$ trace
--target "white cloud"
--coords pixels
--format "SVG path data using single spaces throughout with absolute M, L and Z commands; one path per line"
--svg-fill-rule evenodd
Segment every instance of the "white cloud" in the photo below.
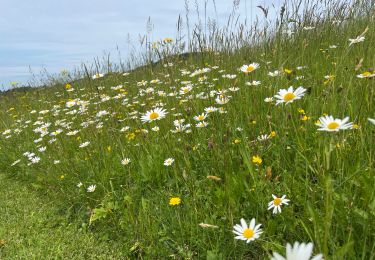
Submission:
M 42 0 L 27 1 L 23 0 L 0 0 L 0 54 L 4 54 L 0 63 L 2 69 L 0 75 L 0 85 L 5 82 L 20 80 L 24 81 L 29 65 L 33 68 L 43 66 L 52 72 L 58 72 L 62 68 L 71 68 L 83 61 L 87 61 L 102 55 L 103 50 L 114 51 L 117 45 L 122 48 L 126 46 L 127 34 L 133 39 L 137 39 L 138 35 L 146 34 L 146 23 L 149 16 L 154 24 L 153 36 L 155 40 L 164 37 L 174 37 L 176 30 L 176 24 L 179 13 L 185 19 L 185 0 L 141 0 L 64 0 L 60 1 Z M 226 0 L 216 0 L 220 24 L 225 24 L 232 9 L 232 1 Z M 260 12 L 254 6 L 270 2 L 263 0 L 247 0 L 247 6 L 248 14 Z M 194 5 L 195 0 L 190 0 L 190 12 L 193 22 L 196 17 L 196 13 Z M 209 0 L 208 5 L 208 16 L 215 17 L 213 1 Z M 201 19 L 204 19 L 204 0 L 199 0 Z M 242 1 L 239 11 L 244 18 L 245 1 Z M 8 63 L 10 70 L 4 69 Z M 17 67 L 17 72 L 11 69 Z M 25 67 L 24 74 L 20 72 Z M 22 78 L 17 75 L 23 74 Z

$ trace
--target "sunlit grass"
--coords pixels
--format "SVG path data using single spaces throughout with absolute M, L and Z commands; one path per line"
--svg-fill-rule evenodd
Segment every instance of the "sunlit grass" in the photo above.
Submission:
M 357 76 L 374 74 L 375 58 L 373 44 L 375 40 L 373 9 L 363 9 L 361 16 L 347 15 L 336 5 L 336 14 L 315 21 L 306 13 L 304 23 L 284 19 L 279 28 L 270 29 L 272 37 L 250 46 L 239 44 L 240 48 L 234 48 L 241 37 L 232 37 L 231 50 L 221 46 L 221 51 L 196 46 L 199 53 L 170 56 L 174 42 L 169 40 L 151 49 L 149 54 L 162 58 L 157 64 L 146 66 L 126 74 L 107 71 L 95 71 L 83 79 L 52 87 L 24 92 L 12 92 L 1 97 L 1 164 L 3 172 L 31 182 L 37 187 L 58 193 L 71 214 L 94 229 L 100 227 L 122 240 L 129 256 L 152 258 L 172 256 L 178 258 L 268 258 L 274 251 L 283 253 L 286 242 L 313 242 L 316 253 L 323 253 L 326 259 L 370 259 L 375 255 L 374 224 L 375 211 L 374 180 L 374 126 L 366 119 L 375 117 L 374 78 Z M 243 217 L 247 223 L 253 218 L 263 226 L 259 238 L 249 243 L 235 239 L 232 229 Z M 273 193 L 278 199 L 285 195 L 290 201 L 278 215 L 267 209 L 271 200 L 277 206 Z M 316 122 L 326 115 L 332 115 L 333 119 L 349 118 L 350 125 L 341 125 L 341 121 Z M 366 38 L 351 44 L 358 37 Z M 294 33 L 282 33 L 288 28 Z M 329 131 L 317 131 L 324 126 Z

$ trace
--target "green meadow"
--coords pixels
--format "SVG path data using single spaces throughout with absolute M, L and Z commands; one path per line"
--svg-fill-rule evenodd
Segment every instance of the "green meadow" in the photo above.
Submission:
M 375 117 L 375 10 L 373 1 L 330 1 L 323 3 L 289 1 L 284 9 L 275 11 L 275 19 L 268 23 L 268 11 L 264 9 L 264 20 L 251 26 L 237 23 L 233 16 L 226 28 L 208 27 L 207 32 L 199 26 L 188 28 L 179 23 L 177 36 L 143 44 L 145 50 L 132 65 L 144 65 L 125 71 L 123 64 L 114 64 L 107 60 L 86 66 L 78 73 L 64 72 L 44 87 L 12 89 L 0 95 L 1 206 L 0 223 L 0 259 L 269 259 L 277 252 L 285 257 L 287 243 L 301 242 L 314 244 L 312 255 L 322 254 L 325 259 L 375 259 L 375 124 L 371 119 Z M 248 225 L 254 217 L 257 226 Z

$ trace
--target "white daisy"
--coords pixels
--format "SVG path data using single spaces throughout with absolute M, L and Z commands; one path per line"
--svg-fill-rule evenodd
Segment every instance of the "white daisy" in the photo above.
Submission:
M 196 124 L 197 129 L 198 128 L 203 128 L 207 126 L 209 124 L 207 122 L 203 121 L 202 121 Z
M 96 187 L 96 185 L 91 185 L 87 188 L 87 192 L 91 192 L 90 193 L 95 191 Z
M 240 69 L 242 72 L 247 73 L 253 72 L 255 70 L 259 68 L 259 64 L 257 63 L 252 63 L 248 65 L 243 65 Z
M 157 120 L 159 120 L 165 117 L 167 113 L 165 109 L 157 107 L 152 110 L 148 111 L 143 115 L 141 116 L 141 120 L 143 123 L 147 122 L 151 122 Z
M 261 224 L 255 225 L 255 218 L 254 218 L 250 221 L 249 226 L 248 226 L 246 222 L 242 217 L 240 221 L 242 225 L 236 224 L 233 228 L 233 233 L 237 235 L 235 239 L 243 240 L 247 242 L 248 243 L 255 240 L 255 239 L 259 238 L 260 234 L 263 234 L 262 229 L 260 229 Z
M 286 246 L 286 257 L 284 257 L 279 254 L 274 252 L 272 258 L 271 256 L 271 260 L 322 260 L 324 255 L 320 254 L 319 254 L 311 258 L 312 253 L 313 249 L 313 243 L 306 243 L 308 244 L 303 243 L 295 242 L 293 246 L 293 247 L 288 243 Z
M 264 100 L 264 102 L 269 103 L 273 102 L 273 97 L 266 97 Z
M 233 79 L 237 77 L 237 75 L 233 74 L 226 74 L 221 76 L 224 78 Z
M 270 135 L 264 134 L 259 136 L 258 135 L 257 140 L 262 142 L 263 141 L 268 141 L 266 140 L 270 139 Z
M 79 131 L 80 130 L 73 130 L 75 131 L 71 131 L 65 134 L 68 136 L 72 136 L 76 135 Z
M 301 97 L 303 97 L 306 91 L 306 89 L 300 86 L 295 90 L 294 91 L 293 86 L 290 86 L 287 90 L 285 89 L 281 89 L 274 97 L 277 99 L 276 104 L 277 105 L 283 103 L 287 104 L 291 103 L 295 100 L 301 99 Z
M 279 70 L 276 70 L 272 72 L 268 72 L 268 75 L 271 77 L 276 77 L 280 75 L 281 74 Z
M 91 142 L 87 141 L 79 145 L 79 148 L 83 148 L 88 146 L 90 143 Z
M 375 71 L 373 72 L 365 71 L 367 72 L 362 73 L 356 76 L 359 78 L 370 78 L 375 77 Z
M 183 124 L 185 121 L 185 119 L 177 119 L 173 121 L 173 123 L 175 126 L 179 126 L 183 125 Z
M 303 27 L 304 31 L 305 29 L 306 31 L 315 29 L 315 27 L 313 26 L 307 26 Z
M 366 39 L 365 38 L 364 36 L 358 36 L 357 38 L 353 39 L 349 39 L 350 43 L 349 44 L 350 47 L 352 44 L 360 43 L 358 42 L 362 42 Z
M 125 159 L 121 160 L 121 164 L 125 166 L 129 164 L 131 161 L 131 159 L 129 158 L 123 158 Z
M 152 131 L 157 132 L 161 129 L 157 126 L 154 126 L 156 127 L 151 128 Z
M 42 152 L 46 151 L 46 147 L 44 146 L 45 147 L 41 147 L 37 150 L 40 152 Z
M 69 108 L 75 106 L 77 104 L 76 100 L 70 100 L 66 102 L 66 107 Z
M 353 123 L 352 122 L 348 123 L 349 119 L 349 117 L 345 117 L 344 119 L 334 119 L 333 116 L 323 116 L 325 117 L 320 117 L 318 122 L 315 124 L 319 127 L 318 131 L 322 131 L 337 132 L 340 130 L 350 129 L 353 127 Z
M 255 80 L 251 82 L 248 82 L 244 83 L 248 86 L 257 86 L 261 84 L 261 81 L 257 81 Z
M 191 131 L 192 130 L 188 128 L 190 128 L 190 124 L 185 125 L 181 124 L 182 125 L 175 125 L 175 129 L 170 131 L 173 133 L 181 133 L 185 132 L 186 133 L 190 133 Z
M 92 78 L 92 79 L 96 79 L 104 77 L 104 74 L 97 73 L 93 75 Z
M 236 92 L 241 89 L 237 87 L 231 87 L 227 89 L 232 92 Z
M 273 214 L 281 213 L 281 205 L 288 205 L 289 199 L 286 199 L 286 195 L 284 195 L 280 198 L 272 194 L 273 199 L 268 205 L 268 210 L 273 209 Z
M 211 107 L 207 107 L 203 110 L 207 113 L 212 113 L 218 110 L 218 108 L 212 106 Z
M 32 164 L 38 163 L 40 161 L 40 157 L 34 156 L 36 157 L 29 158 Z
M 164 163 L 165 166 L 170 166 L 174 163 L 174 159 L 173 158 L 169 158 L 165 160 Z
M 184 95 L 190 92 L 193 88 L 191 85 L 187 85 L 183 87 L 182 86 L 179 92 L 181 95 Z
M 215 100 L 216 103 L 220 105 L 221 105 L 225 104 L 229 102 L 229 97 L 228 97 L 224 95 L 218 95 L 216 99 Z
M 197 116 L 194 116 L 194 120 L 198 121 L 199 122 L 204 121 L 207 117 L 208 115 L 204 113 L 201 114 Z

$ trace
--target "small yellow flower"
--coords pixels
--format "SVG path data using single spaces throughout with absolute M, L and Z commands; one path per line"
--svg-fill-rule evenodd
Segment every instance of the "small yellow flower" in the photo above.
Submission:
M 306 121 L 310 119 L 310 117 L 305 115 L 304 114 L 301 118 L 302 121 Z
M 260 156 L 256 155 L 252 157 L 252 162 L 257 165 L 261 165 L 262 164 L 262 160 Z
M 352 128 L 355 129 L 359 129 L 361 127 L 357 124 L 353 124 Z
M 275 131 L 271 131 L 270 135 L 268 135 L 272 138 L 276 136 L 276 132 Z
M 126 138 L 130 141 L 135 139 L 136 135 L 135 133 L 130 133 L 126 135 Z
M 165 43 L 169 43 L 173 42 L 173 39 L 168 37 L 166 38 L 164 38 L 163 42 Z
M 169 202 L 169 205 L 173 206 L 177 206 L 177 205 L 181 204 L 181 199 L 178 197 L 172 197 Z
M 61 175 L 60 178 L 62 180 L 66 177 L 63 175 Z
M 107 149 L 108 152 L 111 152 L 112 149 L 111 146 L 108 146 Z
M 67 89 L 68 90 L 72 88 L 72 85 L 68 83 L 65 85 L 66 90 Z
M 237 144 L 241 143 L 241 140 L 239 139 L 235 139 L 234 141 L 233 139 L 233 144 Z
M 292 74 L 293 72 L 293 70 L 289 69 L 284 69 L 284 73 L 288 75 Z
M 305 114 L 305 110 L 301 108 L 298 108 L 298 112 L 301 114 Z

